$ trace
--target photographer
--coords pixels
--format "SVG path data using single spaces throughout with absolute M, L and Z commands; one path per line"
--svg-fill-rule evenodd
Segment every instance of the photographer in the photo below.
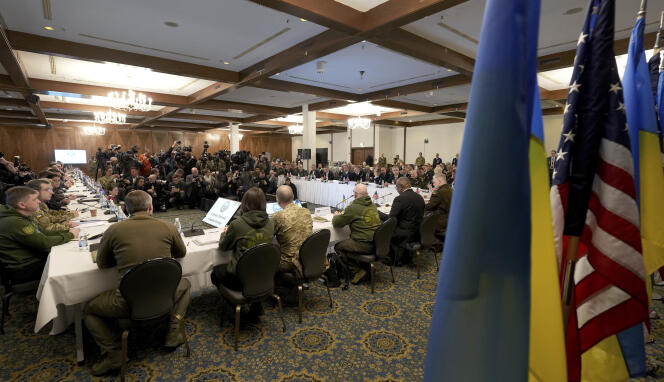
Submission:
M 0 152 L 0 181 L 6 183 L 10 184 L 14 184 L 14 176 L 17 172 L 17 170 L 12 163 L 7 161 L 4 157 L 4 154 Z
M 164 181 L 158 179 L 156 174 L 150 174 L 147 181 L 145 185 L 145 191 L 152 197 L 153 209 L 156 211 L 166 211 L 166 190 L 164 189 L 165 183 Z
M 225 198 L 230 198 L 234 199 L 236 198 L 238 186 L 237 185 L 237 173 L 235 173 L 235 177 L 231 172 L 227 172 L 225 175 L 220 177 L 219 196 Z
M 198 168 L 193 167 L 190 174 L 186 176 L 186 193 L 188 202 L 190 209 L 198 207 L 201 198 L 203 193 L 204 183 L 203 177 L 199 175 Z
M 169 205 L 176 207 L 180 210 L 184 208 L 184 204 L 186 199 L 185 191 L 186 189 L 186 185 L 183 178 L 185 172 L 181 169 L 177 169 L 172 176 L 172 180 L 169 184 Z

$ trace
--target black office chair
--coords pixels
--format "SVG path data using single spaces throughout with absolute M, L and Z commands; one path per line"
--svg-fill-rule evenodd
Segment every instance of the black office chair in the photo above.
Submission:
M 241 281 L 243 286 L 242 290 L 233 290 L 220 283 L 218 287 L 220 293 L 228 302 L 235 306 L 235 329 L 234 350 L 237 351 L 240 325 L 240 314 L 242 305 L 250 304 L 256 302 L 261 302 L 270 297 L 274 297 L 277 301 L 284 332 L 286 331 L 286 327 L 282 312 L 281 298 L 274 293 L 274 278 L 279 266 L 280 258 L 280 250 L 277 245 L 270 243 L 263 243 L 251 248 L 244 252 L 238 261 L 236 267 L 236 274 Z
M 329 306 L 332 308 L 333 304 L 327 278 L 324 274 L 326 270 L 325 265 L 326 256 L 331 234 L 327 228 L 314 233 L 304 241 L 299 251 L 299 258 L 302 265 L 304 279 L 299 281 L 298 288 L 298 305 L 299 323 L 302 323 L 303 299 L 303 282 L 313 282 L 320 278 L 324 280 L 329 299 Z
M 436 269 L 439 270 L 437 255 L 437 250 L 432 249 L 434 245 L 441 244 L 434 235 L 436 227 L 434 222 L 437 216 L 433 214 L 424 217 L 420 225 L 420 242 L 415 242 L 407 243 L 406 247 L 411 253 L 415 253 L 413 260 L 416 266 L 418 280 L 420 277 L 420 265 L 417 258 L 419 257 L 422 252 L 432 252 L 435 258 Z
M 180 263 L 171 258 L 154 258 L 135 266 L 125 273 L 120 283 L 119 290 L 126 302 L 130 312 L 129 320 L 121 319 L 120 326 L 123 330 L 122 337 L 122 356 L 121 379 L 124 382 L 127 360 L 127 350 L 129 330 L 133 323 L 146 323 L 170 317 L 175 305 L 175 293 L 182 276 L 182 269 Z M 190 349 L 184 328 L 183 317 L 176 315 L 180 330 L 183 337 L 186 349 L 186 357 L 190 356 Z
M 390 242 L 395 228 L 397 224 L 396 218 L 391 217 L 380 225 L 378 229 L 375 231 L 373 240 L 374 244 L 375 252 L 374 254 L 354 254 L 353 258 L 361 262 L 370 264 L 371 293 L 374 294 L 375 284 L 375 265 L 384 259 L 388 259 L 389 263 Z M 393 265 L 394 261 L 389 265 L 392 281 L 394 283 Z M 346 284 L 348 284 L 348 275 L 346 278 Z
M 0 320 L 0 334 L 4 334 L 4 324 L 6 317 L 10 317 L 9 306 L 10 298 L 16 294 L 25 294 L 36 293 L 40 282 L 40 280 L 35 280 L 22 283 L 14 283 L 11 279 L 4 265 L 0 261 L 0 280 L 4 288 L 4 291 L 2 299 L 2 314 Z

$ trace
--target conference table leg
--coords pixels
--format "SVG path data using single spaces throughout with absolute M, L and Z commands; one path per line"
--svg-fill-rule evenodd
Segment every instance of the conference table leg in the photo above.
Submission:
M 75 336 L 76 358 L 78 364 L 81 365 L 84 363 L 85 358 L 83 346 L 82 321 L 82 316 L 83 304 L 79 303 L 74 306 L 74 314 Z

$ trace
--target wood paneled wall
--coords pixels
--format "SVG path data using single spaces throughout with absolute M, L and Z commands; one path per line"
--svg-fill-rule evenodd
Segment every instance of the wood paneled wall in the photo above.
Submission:
M 4 153 L 7 160 L 11 161 L 14 155 L 19 155 L 36 172 L 46 167 L 49 161 L 54 159 L 54 149 L 86 149 L 88 158 L 95 155 L 98 147 L 106 148 L 111 144 L 120 144 L 125 151 L 134 144 L 138 147 L 140 152 L 148 151 L 157 152 L 161 149 L 168 149 L 174 141 L 180 140 L 185 147 L 191 145 L 193 153 L 197 156 L 203 151 L 203 142 L 207 140 L 210 145 L 210 152 L 230 149 L 229 135 L 227 131 L 192 132 L 157 130 L 124 130 L 107 129 L 105 136 L 87 136 L 79 127 L 61 127 L 48 129 L 5 126 L 0 126 L 0 151 Z M 278 157 L 291 160 L 291 140 L 290 136 L 245 135 L 240 142 L 240 150 L 249 150 L 255 155 L 261 152 L 271 152 L 273 157 Z

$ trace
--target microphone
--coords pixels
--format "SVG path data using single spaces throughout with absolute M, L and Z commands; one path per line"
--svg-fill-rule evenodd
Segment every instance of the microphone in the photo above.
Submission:
M 335 205 L 335 209 L 339 210 L 339 206 L 344 204 L 346 202 L 354 198 L 354 195 L 350 195 L 347 199 L 344 194 L 342 201 L 338 203 Z
M 195 221 L 193 221 L 190 230 L 183 231 L 184 238 L 185 237 L 190 237 L 204 235 L 204 233 L 203 229 L 199 228 L 195 229 L 194 228 L 197 222 Z
M 374 203 L 377 204 L 378 204 L 377 201 L 393 194 L 393 192 L 388 192 L 390 193 L 384 194 L 384 195 L 377 198 L 376 198 Z

